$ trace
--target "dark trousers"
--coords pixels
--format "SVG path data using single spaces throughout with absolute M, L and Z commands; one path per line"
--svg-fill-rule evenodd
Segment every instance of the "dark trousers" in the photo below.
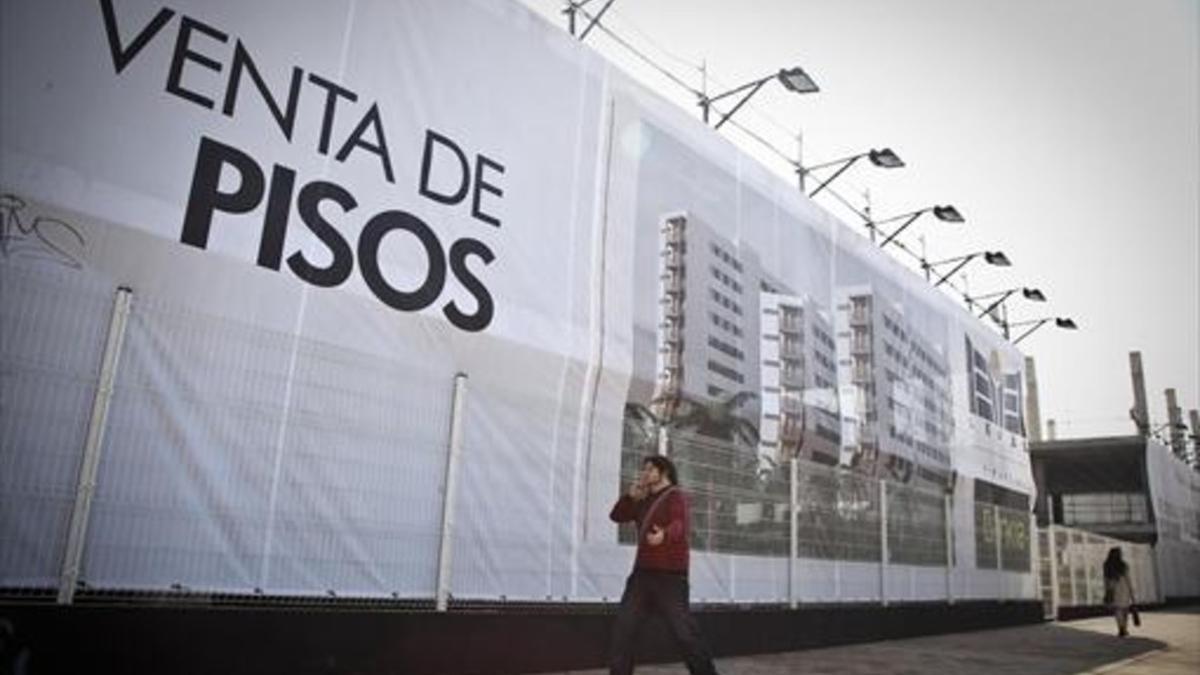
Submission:
M 633 670 L 637 630 L 644 617 L 655 614 L 662 616 L 683 655 L 687 668 L 692 675 L 717 675 L 709 649 L 701 636 L 697 622 L 688 609 L 689 589 L 686 575 L 635 569 L 628 579 L 618 612 L 613 634 L 610 655 L 610 674 L 615 675 L 629 675 Z

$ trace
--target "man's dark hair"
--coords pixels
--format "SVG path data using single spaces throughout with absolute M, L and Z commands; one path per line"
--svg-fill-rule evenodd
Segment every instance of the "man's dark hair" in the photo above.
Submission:
M 644 457 L 642 462 L 643 466 L 647 464 L 653 465 L 661 473 L 665 475 L 672 485 L 679 485 L 677 470 L 673 462 L 665 456 L 654 455 Z

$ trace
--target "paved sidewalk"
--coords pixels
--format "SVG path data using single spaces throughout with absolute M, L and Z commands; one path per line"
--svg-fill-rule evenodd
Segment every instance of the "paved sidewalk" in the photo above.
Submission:
M 1017 675 L 1074 675 L 1103 673 L 1110 675 L 1195 675 L 1200 672 L 1200 606 L 1142 612 L 1142 627 L 1133 629 L 1131 638 L 1117 638 L 1112 617 L 917 638 L 767 655 L 721 659 L 716 663 L 722 675 L 787 675 L 798 674 L 879 675 L 915 675 L 927 673 L 951 673 L 958 675 L 1012 674 Z M 680 663 L 667 666 L 639 666 L 638 675 L 685 675 L 687 671 Z M 603 675 L 607 670 L 572 671 L 569 675 Z

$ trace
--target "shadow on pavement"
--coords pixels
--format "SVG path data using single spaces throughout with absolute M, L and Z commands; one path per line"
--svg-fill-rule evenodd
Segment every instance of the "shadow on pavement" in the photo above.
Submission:
M 929 673 L 942 673 L 958 675 L 985 675 L 1010 673 L 1014 675 L 1073 675 L 1165 648 L 1167 643 L 1144 637 L 1119 638 L 1114 634 L 1099 633 L 1096 629 L 1075 628 L 1065 625 L 1043 624 L 1031 626 L 945 635 L 719 660 L 718 664 L 723 675 L 782 675 L 795 673 L 841 675 L 923 675 Z M 677 675 L 687 672 L 681 664 L 639 666 L 637 672 L 641 675 Z M 579 671 L 588 675 L 602 671 Z
M 732 673 L 785 673 L 792 672 L 849 674 L 884 673 L 895 675 L 940 672 L 962 675 L 1009 673 L 1024 675 L 1070 675 L 1164 648 L 1166 644 L 1157 640 L 1141 637 L 1121 638 L 1089 630 L 1047 624 L 1038 626 L 939 636 L 770 656 L 759 659 L 760 663 L 741 668 L 735 662 L 725 671 Z

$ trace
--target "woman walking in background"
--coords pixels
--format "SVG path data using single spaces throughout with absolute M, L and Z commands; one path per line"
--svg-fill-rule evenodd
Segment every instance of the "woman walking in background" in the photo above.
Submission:
M 1134 595 L 1128 572 L 1128 567 L 1122 558 L 1121 549 L 1117 547 L 1111 548 L 1103 565 L 1103 570 L 1105 581 L 1105 603 L 1113 608 L 1118 630 L 1118 635 L 1123 637 L 1128 635 L 1127 624 L 1130 611 L 1134 601 Z

